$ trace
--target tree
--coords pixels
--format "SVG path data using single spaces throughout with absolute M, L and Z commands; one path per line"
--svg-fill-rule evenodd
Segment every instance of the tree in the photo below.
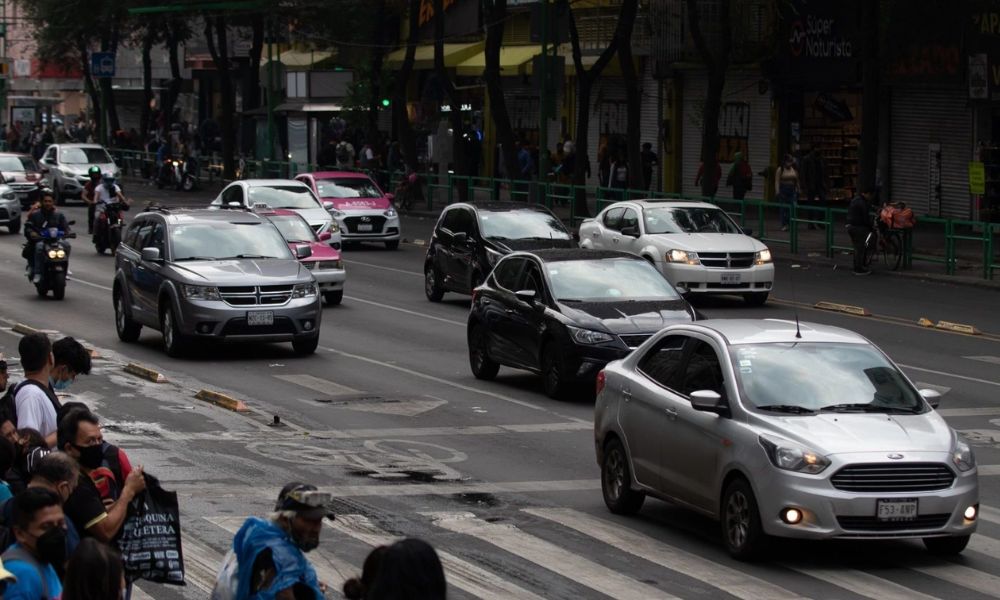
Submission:
M 484 0 L 486 34 L 485 47 L 485 67 L 483 75 L 489 98 L 491 115 L 496 132 L 507 177 L 514 180 L 518 172 L 517 151 L 515 145 L 515 139 L 501 81 L 500 52 L 503 39 L 504 25 L 508 15 L 506 0 Z
M 208 43 L 209 51 L 218 74 L 218 81 L 221 99 L 220 127 L 222 138 L 222 153 L 224 177 L 231 178 L 235 177 L 235 162 L 234 158 L 235 136 L 235 92 L 232 79 L 232 67 L 229 56 L 228 47 L 227 17 L 220 13 L 213 15 L 206 15 L 204 19 L 204 34 Z
M 626 146 L 628 163 L 629 187 L 633 189 L 644 189 L 647 183 L 643 181 L 640 150 L 641 128 L 640 124 L 642 104 L 638 78 L 632 54 L 631 39 L 638 10 L 638 0 L 623 0 L 615 34 L 618 39 L 618 57 L 625 84 L 627 112 Z
M 400 148 L 407 171 L 415 171 L 418 166 L 416 140 L 409 118 L 407 110 L 407 89 L 415 61 L 415 55 L 418 39 L 420 0 L 409 0 L 409 5 L 407 10 L 408 26 L 408 38 L 404 60 L 397 74 L 392 103 L 393 118 L 400 144 Z
M 702 196 L 713 196 L 718 186 L 712 169 L 716 167 L 720 140 L 719 125 L 722 97 L 725 84 L 727 70 L 731 59 L 732 45 L 732 36 L 730 14 L 731 0 L 719 0 L 719 10 L 718 19 L 719 35 L 714 37 L 717 48 L 712 48 L 705 34 L 697 0 L 686 0 L 689 26 L 693 40 L 708 73 L 708 83 L 703 111 L 701 162 L 704 166 L 704 175 L 701 179 Z
M 446 96 L 449 108 L 449 115 L 452 133 L 453 153 L 452 160 L 454 172 L 460 176 L 466 176 L 469 172 L 467 166 L 468 161 L 463 146 L 465 133 L 460 108 L 461 104 L 457 91 L 445 66 L 444 59 L 444 15 L 443 0 L 434 0 L 433 4 L 434 36 L 434 71 L 438 81 Z M 468 185 L 457 185 L 460 201 L 467 201 L 469 193 Z

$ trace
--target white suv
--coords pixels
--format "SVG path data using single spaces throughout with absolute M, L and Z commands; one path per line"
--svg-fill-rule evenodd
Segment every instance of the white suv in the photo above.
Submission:
M 740 294 L 750 306 L 765 304 L 773 285 L 774 270 L 769 249 L 760 241 L 749 236 L 719 207 L 708 203 L 694 202 L 643 200 L 614 203 L 602 211 L 596 218 L 586 220 L 580 225 L 580 247 L 624 251 L 642 256 L 656 266 L 671 283 L 683 293 L 698 294 Z
M 66 197 L 80 198 L 84 187 L 89 180 L 88 172 L 91 167 L 98 166 L 103 174 L 108 174 L 117 178 L 119 174 L 119 169 L 103 146 L 96 144 L 53 144 L 47 148 L 41 160 L 43 167 L 48 169 L 46 176 L 47 183 L 52 190 L 57 204 L 64 205 Z

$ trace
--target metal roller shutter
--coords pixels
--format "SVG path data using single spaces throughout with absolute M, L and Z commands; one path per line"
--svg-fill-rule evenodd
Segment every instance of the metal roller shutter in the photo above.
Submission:
M 891 174 L 890 196 L 893 201 L 905 201 L 918 214 L 966 219 L 971 218 L 972 205 L 968 189 L 968 164 L 972 157 L 973 116 L 967 105 L 967 90 L 961 89 L 895 88 L 892 93 L 891 108 L 890 158 Z M 932 162 L 929 155 L 931 144 L 940 144 L 940 207 L 931 202 Z

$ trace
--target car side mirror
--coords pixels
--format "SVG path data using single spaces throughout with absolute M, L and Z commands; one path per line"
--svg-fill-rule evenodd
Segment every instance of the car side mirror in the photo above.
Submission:
M 331 201 L 327 200 L 322 202 L 324 209 L 329 211 L 335 208 L 335 203 Z
M 321 232 L 318 237 L 319 241 L 328 241 L 332 238 L 332 234 L 329 232 Z
M 147 262 L 159 262 L 162 260 L 159 248 L 151 247 L 146 247 L 141 250 L 141 257 L 142 261 Z
M 924 400 L 935 410 L 939 407 L 942 396 L 942 394 L 936 390 L 930 389 L 922 389 L 918 392 Z
M 720 394 L 713 390 L 698 390 L 690 393 L 690 402 L 693 408 L 698 411 L 714 413 L 720 416 L 729 416 L 729 408 L 723 400 Z
M 623 235 L 635 238 L 639 238 L 639 233 L 638 228 L 633 226 L 624 227 L 620 230 L 622 235 Z
M 307 245 L 297 245 L 296 248 L 296 255 L 298 259 L 303 259 L 308 258 L 312 256 L 312 248 Z
M 744 235 L 752 237 L 753 233 L 753 228 L 741 227 L 741 230 Z
M 515 292 L 517 299 L 521 301 L 530 305 L 534 305 L 537 299 L 535 290 L 520 290 Z
M 386 193 L 385 196 L 386 197 L 388 201 L 393 202 L 395 198 L 395 197 L 394 193 Z
M 467 233 L 463 232 L 457 232 L 452 235 L 452 242 L 459 245 L 468 243 L 468 237 Z

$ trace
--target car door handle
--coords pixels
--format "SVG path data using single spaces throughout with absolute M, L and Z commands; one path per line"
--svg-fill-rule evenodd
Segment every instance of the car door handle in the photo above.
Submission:
M 678 414 L 677 410 L 672 408 L 666 408 L 665 411 L 670 418 L 671 420 L 676 419 L 676 418 Z
M 492 304 L 492 301 L 488 299 L 484 299 L 481 301 L 483 305 L 488 305 Z
M 508 308 L 504 310 L 506 314 L 515 314 L 516 312 L 514 309 Z
M 632 398 L 632 394 L 629 388 L 623 388 L 622 391 L 622 395 L 625 401 L 627 402 L 631 400 Z

